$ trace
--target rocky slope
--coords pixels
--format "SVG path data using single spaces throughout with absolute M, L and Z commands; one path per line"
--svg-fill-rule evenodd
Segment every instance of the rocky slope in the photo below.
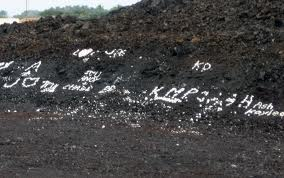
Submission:
M 45 171 L 57 176 L 62 173 L 70 175 L 84 175 L 88 173 L 98 175 L 117 175 L 142 176 L 151 175 L 186 176 L 191 175 L 278 176 L 283 175 L 284 167 L 283 153 L 284 81 L 284 3 L 280 0 L 271 1 L 265 0 L 225 0 L 208 1 L 204 0 L 144 0 L 130 7 L 126 7 L 99 19 L 83 21 L 70 17 L 45 18 L 33 23 L 5 25 L 0 26 L 0 108 L 2 123 L 0 148 L 3 158 L 0 171 L 8 175 L 11 168 L 15 168 L 21 175 L 37 175 Z M 37 171 L 30 173 L 24 171 L 31 167 Z M 35 149 L 29 152 L 30 147 L 36 144 Z M 54 169 L 59 171 L 53 174 Z

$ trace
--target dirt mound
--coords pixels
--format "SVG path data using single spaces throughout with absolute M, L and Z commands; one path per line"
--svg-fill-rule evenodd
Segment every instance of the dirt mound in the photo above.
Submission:
M 284 115 L 284 4 L 282 0 L 271 1 L 267 0 L 218 0 L 214 1 L 202 0 L 143 0 L 135 5 L 119 10 L 99 19 L 84 21 L 69 17 L 44 18 L 36 22 L 0 26 L 0 112 L 4 112 L 3 119 L 18 118 L 23 113 L 23 118 L 29 118 L 30 122 L 35 123 L 39 120 L 43 123 L 56 120 L 61 124 L 60 129 L 74 128 L 74 122 L 81 123 L 80 127 L 88 129 L 80 137 L 90 133 L 93 126 L 102 128 L 109 127 L 121 127 L 143 130 L 138 134 L 147 144 L 148 128 L 159 130 L 159 134 L 154 136 L 158 140 L 161 131 L 173 134 L 205 135 L 211 138 L 210 134 L 218 134 L 211 141 L 206 139 L 208 144 L 216 144 L 214 148 L 202 147 L 209 152 L 219 150 L 218 143 L 224 144 L 223 136 L 229 146 L 235 145 L 233 141 L 229 141 L 231 137 L 235 138 L 237 143 L 250 143 L 251 136 L 256 134 L 258 148 L 268 155 L 265 166 L 261 157 L 262 152 L 256 152 L 251 147 L 242 155 L 225 147 L 236 155 L 231 160 L 223 153 L 213 153 L 212 160 L 223 159 L 222 166 L 213 168 L 219 172 L 225 171 L 224 175 L 248 176 L 263 175 L 274 176 L 283 174 L 283 152 L 282 148 Z M 185 154 L 192 160 L 186 153 L 186 148 L 180 152 L 168 145 L 169 155 L 175 157 L 178 163 Z M 207 159 L 199 156 L 198 167 L 206 167 L 201 161 Z M 259 172 L 255 172 L 255 166 L 251 164 L 251 160 L 259 165 Z M 261 137 L 274 146 L 268 146 L 261 142 Z M 128 130 L 122 133 L 121 139 L 132 131 Z M 230 162 L 238 162 L 241 166 L 235 171 L 238 166 Z M 200 152 L 197 146 L 193 156 Z M 173 165 L 177 172 L 184 172 Z M 117 130 L 110 129 L 113 136 Z M 80 165 L 89 165 L 87 160 Z M 183 167 L 186 173 L 191 171 Z M 165 166 L 162 162 L 159 169 Z M 166 141 L 161 144 L 173 143 Z M 143 169 L 149 170 L 146 165 Z M 54 136 L 48 131 L 48 135 Z
M 168 8 L 173 6 L 182 5 L 186 5 L 190 3 L 192 1 L 190 0 L 142 0 L 141 2 L 137 4 L 139 6 L 143 8 L 152 8 L 163 9 Z

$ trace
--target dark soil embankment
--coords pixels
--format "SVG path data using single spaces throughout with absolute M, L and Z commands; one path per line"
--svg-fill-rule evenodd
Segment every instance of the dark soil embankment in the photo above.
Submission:
M 284 3 L 280 0 L 271 1 L 265 0 L 218 0 L 214 1 L 198 0 L 145 0 L 132 6 L 121 9 L 102 18 L 89 21 L 81 21 L 74 18 L 46 18 L 33 23 L 5 25 L 0 26 L 0 133 L 0 171 L 3 175 L 38 176 L 85 176 L 89 175 L 118 176 L 204 176 L 265 176 L 280 177 L 284 175 L 284 147 L 283 142 L 284 104 Z

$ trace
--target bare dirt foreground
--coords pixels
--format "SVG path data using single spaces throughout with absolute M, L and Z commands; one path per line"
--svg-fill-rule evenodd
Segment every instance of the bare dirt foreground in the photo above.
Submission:
M 284 171 L 284 9 L 283 0 L 270 1 L 266 0 L 218 0 L 214 1 L 200 0 L 144 0 L 134 6 L 123 8 L 105 17 L 89 21 L 84 21 L 69 17 L 44 18 L 38 21 L 21 24 L 0 25 L 0 177 L 111 177 L 257 177 L 284 177 Z

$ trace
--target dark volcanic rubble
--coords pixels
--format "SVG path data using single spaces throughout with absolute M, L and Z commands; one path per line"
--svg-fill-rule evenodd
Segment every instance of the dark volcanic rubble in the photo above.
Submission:
M 100 151 L 111 157 L 103 158 L 113 160 L 115 154 L 127 155 L 128 151 L 131 158 L 118 158 L 113 166 L 125 169 L 112 173 L 107 167 L 108 163 L 97 162 L 98 167 L 86 168 L 90 162 L 71 157 L 75 165 L 69 165 L 68 158 L 61 166 L 56 158 L 54 163 L 45 155 L 46 160 L 38 161 L 43 165 L 59 165 L 61 171 L 65 166 L 77 170 L 86 170 L 108 176 L 129 174 L 133 171 L 128 164 L 132 157 L 146 161 L 137 163 L 137 168 L 141 164 L 142 176 L 157 176 L 155 169 L 161 170 L 161 175 L 171 175 L 175 176 L 186 175 L 218 175 L 243 177 L 248 176 L 267 176 L 276 177 L 284 173 L 283 151 L 284 95 L 284 0 L 217 0 L 213 1 L 203 0 L 143 0 L 132 6 L 122 8 L 98 19 L 82 20 L 71 17 L 55 17 L 43 18 L 36 22 L 5 24 L 0 26 L 0 105 L 1 119 L 11 120 L 20 118 L 32 121 L 37 126 L 42 126 L 40 121 L 50 126 L 58 120 L 64 136 L 56 141 L 72 151 L 77 149 L 63 144 L 68 138 L 68 129 L 72 131 L 71 137 L 76 140 L 75 132 L 79 134 L 79 138 L 89 143 L 94 141 L 91 136 L 94 128 L 99 129 L 109 128 L 110 137 L 103 141 L 105 133 L 97 137 L 102 143 L 118 147 L 119 151 L 104 148 Z M 172 141 L 185 138 L 184 144 L 188 146 L 179 151 L 171 145 L 180 146 Z M 160 148 L 147 150 L 148 139 L 154 139 Z M 47 142 L 43 144 L 58 153 L 63 149 L 53 145 L 49 147 Z M 138 132 L 134 142 L 128 127 Z M 53 142 L 53 130 L 47 130 L 46 136 Z M 23 124 L 29 134 L 33 135 L 32 126 Z M 89 145 L 81 149 L 86 152 L 94 147 Z M 128 150 L 121 151 L 125 145 L 119 145 L 125 141 Z M 205 135 L 195 143 L 197 136 Z M 172 134 L 186 134 L 179 136 L 168 136 Z M 40 147 L 39 152 L 48 153 Z M 12 126 L 8 124 L 11 128 L 18 128 L 19 125 Z M 117 140 L 113 139 L 114 135 L 119 135 Z M 125 161 L 126 168 L 119 160 Z M 145 156 L 148 152 L 150 157 Z

